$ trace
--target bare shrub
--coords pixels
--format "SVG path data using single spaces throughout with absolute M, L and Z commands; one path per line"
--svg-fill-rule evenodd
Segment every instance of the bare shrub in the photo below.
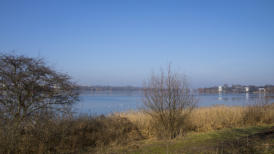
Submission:
M 88 117 L 88 116 L 70 119 L 70 118 L 61 117 L 55 119 L 45 117 L 37 117 L 37 121 L 33 127 L 26 127 L 23 132 L 14 131 L 12 125 L 6 125 L 0 127 L 0 153 L 67 153 L 92 153 L 97 152 L 99 148 L 111 145 L 121 145 L 126 144 L 131 141 L 139 140 L 143 138 L 141 134 L 135 125 L 131 123 L 128 119 L 117 116 L 110 116 Z M 17 132 L 16 134 L 13 132 Z
M 192 110 L 196 105 L 196 102 L 193 95 L 192 95 L 185 78 L 180 78 L 176 73 L 172 72 L 169 65 L 167 72 L 160 71 L 162 73 L 158 76 L 152 75 L 150 79 L 145 83 L 144 96 L 143 100 L 145 108 L 145 112 L 151 116 L 154 127 L 159 137 L 165 137 L 171 139 L 175 138 L 179 134 L 181 129 L 185 122 L 186 117 L 189 115 Z
M 0 57 L 0 124 L 0 147 L 1 153 L 34 153 L 35 149 L 30 143 L 37 145 L 38 141 L 43 140 L 43 138 L 36 139 L 34 136 L 39 123 L 45 127 L 39 127 L 43 132 L 48 127 L 55 126 L 48 122 L 59 115 L 65 115 L 66 111 L 70 111 L 70 107 L 78 98 L 77 86 L 70 81 L 70 77 L 68 75 L 57 72 L 47 66 L 42 59 L 37 59 L 19 55 L 1 54 Z M 38 133 L 38 136 L 43 134 Z
M 49 113 L 47 112 L 65 111 L 64 109 L 73 103 L 78 100 L 78 94 L 76 90 L 76 85 L 71 82 L 69 76 L 65 74 L 59 73 L 51 69 L 46 65 L 42 59 L 36 59 L 23 56 L 11 55 L 0 55 L 0 110 L 4 119 L 9 120 L 16 121 L 17 123 L 21 123 L 28 120 L 30 121 L 34 117 L 40 114 Z

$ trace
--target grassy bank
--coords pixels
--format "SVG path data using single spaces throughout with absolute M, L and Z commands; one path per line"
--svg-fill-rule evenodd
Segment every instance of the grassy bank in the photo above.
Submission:
M 157 140 L 153 139 L 135 143 L 127 146 L 109 149 L 99 152 L 106 153 L 118 153 L 151 154 L 164 154 L 168 153 L 177 154 L 187 153 L 185 154 L 200 153 L 257 153 L 264 153 L 266 154 L 274 152 L 274 124 L 268 125 L 255 126 L 243 128 L 228 128 L 221 130 L 207 132 L 201 133 L 191 133 L 187 134 L 184 138 L 178 138 L 174 140 L 169 141 L 165 140 Z
M 236 151 L 250 149 L 250 145 L 254 146 L 257 150 L 262 148 L 268 152 L 271 148 L 273 141 L 273 135 L 274 113 L 274 103 L 269 105 L 241 107 L 215 106 L 195 109 L 185 120 L 180 135 L 176 139 L 169 141 L 157 138 L 152 120 L 148 115 L 141 112 L 131 112 L 117 113 L 112 115 L 106 116 L 91 117 L 87 116 L 79 117 L 62 117 L 48 118 L 43 116 L 37 118 L 35 123 L 31 122 L 26 123 L 23 128 L 18 129 L 14 129 L 14 123 L 1 120 L 0 133 L 0 153 L 108 153 L 111 151 L 116 151 L 116 153 L 167 153 L 183 153 L 181 152 L 192 153 L 203 152 L 208 151 L 208 153 L 217 152 L 221 153 L 232 148 Z M 266 131 L 273 131 L 264 137 L 261 137 L 258 133 L 268 132 Z

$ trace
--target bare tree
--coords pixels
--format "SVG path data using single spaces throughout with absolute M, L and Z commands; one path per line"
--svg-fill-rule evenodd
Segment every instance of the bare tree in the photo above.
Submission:
M 2 113 L 2 118 L 5 118 L 9 120 L 14 120 L 20 122 L 34 117 L 39 114 L 47 112 L 64 111 L 64 106 L 68 106 L 74 102 L 78 99 L 78 94 L 76 90 L 76 86 L 70 81 L 70 77 L 68 75 L 59 73 L 51 69 L 46 65 L 42 59 L 35 59 L 23 56 L 22 56 L 4 54 L 0 56 L 0 110 Z
M 180 133 L 180 129 L 183 125 L 186 117 L 192 110 L 196 105 L 196 101 L 190 90 L 186 81 L 185 77 L 181 78 L 175 73 L 171 71 L 170 65 L 167 72 L 161 71 L 161 74 L 159 76 L 153 75 L 151 77 L 145 84 L 144 95 L 144 100 L 143 100 L 146 111 L 152 118 L 153 122 L 157 124 L 155 126 L 161 136 L 165 135 L 164 136 L 170 139 L 174 138 Z

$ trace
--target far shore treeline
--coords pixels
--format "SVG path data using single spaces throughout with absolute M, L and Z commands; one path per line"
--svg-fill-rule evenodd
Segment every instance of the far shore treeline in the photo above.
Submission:
M 114 90 L 119 91 L 128 91 L 143 90 L 143 88 L 142 87 L 126 86 L 79 86 L 79 90 L 84 91 L 116 91 Z
M 265 85 L 261 86 L 249 85 L 239 85 L 237 84 L 229 86 L 226 84 L 222 85 L 224 86 L 217 86 L 202 88 L 194 89 L 194 91 L 201 94 L 206 93 L 214 94 L 219 93 L 219 87 L 222 87 L 222 93 L 269 93 L 274 94 L 274 85 Z M 140 91 L 145 89 L 143 87 L 131 86 L 103 86 L 97 85 L 95 86 L 79 86 L 79 90 L 82 91 L 94 91 L 92 92 L 101 91 Z M 248 88 L 248 91 L 246 91 L 246 88 Z

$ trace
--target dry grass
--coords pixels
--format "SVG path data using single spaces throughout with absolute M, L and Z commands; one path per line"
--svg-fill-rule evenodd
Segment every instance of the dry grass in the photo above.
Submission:
M 194 131 L 201 132 L 199 131 L 219 130 L 217 129 L 236 127 L 242 126 L 243 120 L 242 122 L 242 117 L 245 109 L 242 107 L 238 107 L 218 106 L 215 106 L 211 107 L 207 107 L 195 109 L 191 114 L 190 117 L 190 121 Z
M 252 105 L 247 107 L 233 106 L 227 106 L 221 105 L 209 107 L 203 107 L 194 109 L 187 119 L 186 119 L 184 128 L 182 128 L 184 132 L 187 131 L 204 132 L 213 130 L 217 130 L 225 128 L 229 128 L 249 126 L 254 125 L 269 124 L 274 123 L 274 103 L 264 106 L 260 106 Z M 153 136 L 153 128 L 151 120 L 152 120 L 150 116 L 142 112 L 130 111 L 131 112 L 117 113 L 115 114 L 125 118 L 126 118 L 136 125 L 141 132 L 144 136 L 149 137 Z
M 138 127 L 138 128 L 143 135 L 143 136 L 148 137 L 152 137 L 153 135 L 153 127 L 151 122 L 152 118 L 148 115 L 143 112 L 139 111 L 127 111 L 129 112 L 116 113 L 113 115 L 119 116 L 125 118 L 126 118 Z
M 152 138 L 156 137 L 153 122 L 150 116 L 140 111 L 128 111 L 130 112 L 118 113 L 105 117 L 106 116 L 93 117 L 61 118 L 53 119 L 45 117 L 36 121 L 36 123 L 28 124 L 19 129 L 15 129 L 12 123 L 7 123 L 1 120 L 0 131 L 0 153 L 89 153 L 93 153 L 104 150 L 107 147 L 126 145 L 136 142 L 136 140 L 142 140 L 145 138 Z M 217 106 L 198 108 L 194 110 L 187 118 L 181 130 L 183 136 L 186 132 L 192 131 L 195 132 L 203 132 L 225 128 L 242 127 L 267 124 L 274 124 L 274 103 L 266 105 L 251 105 L 247 107 L 239 107 Z

